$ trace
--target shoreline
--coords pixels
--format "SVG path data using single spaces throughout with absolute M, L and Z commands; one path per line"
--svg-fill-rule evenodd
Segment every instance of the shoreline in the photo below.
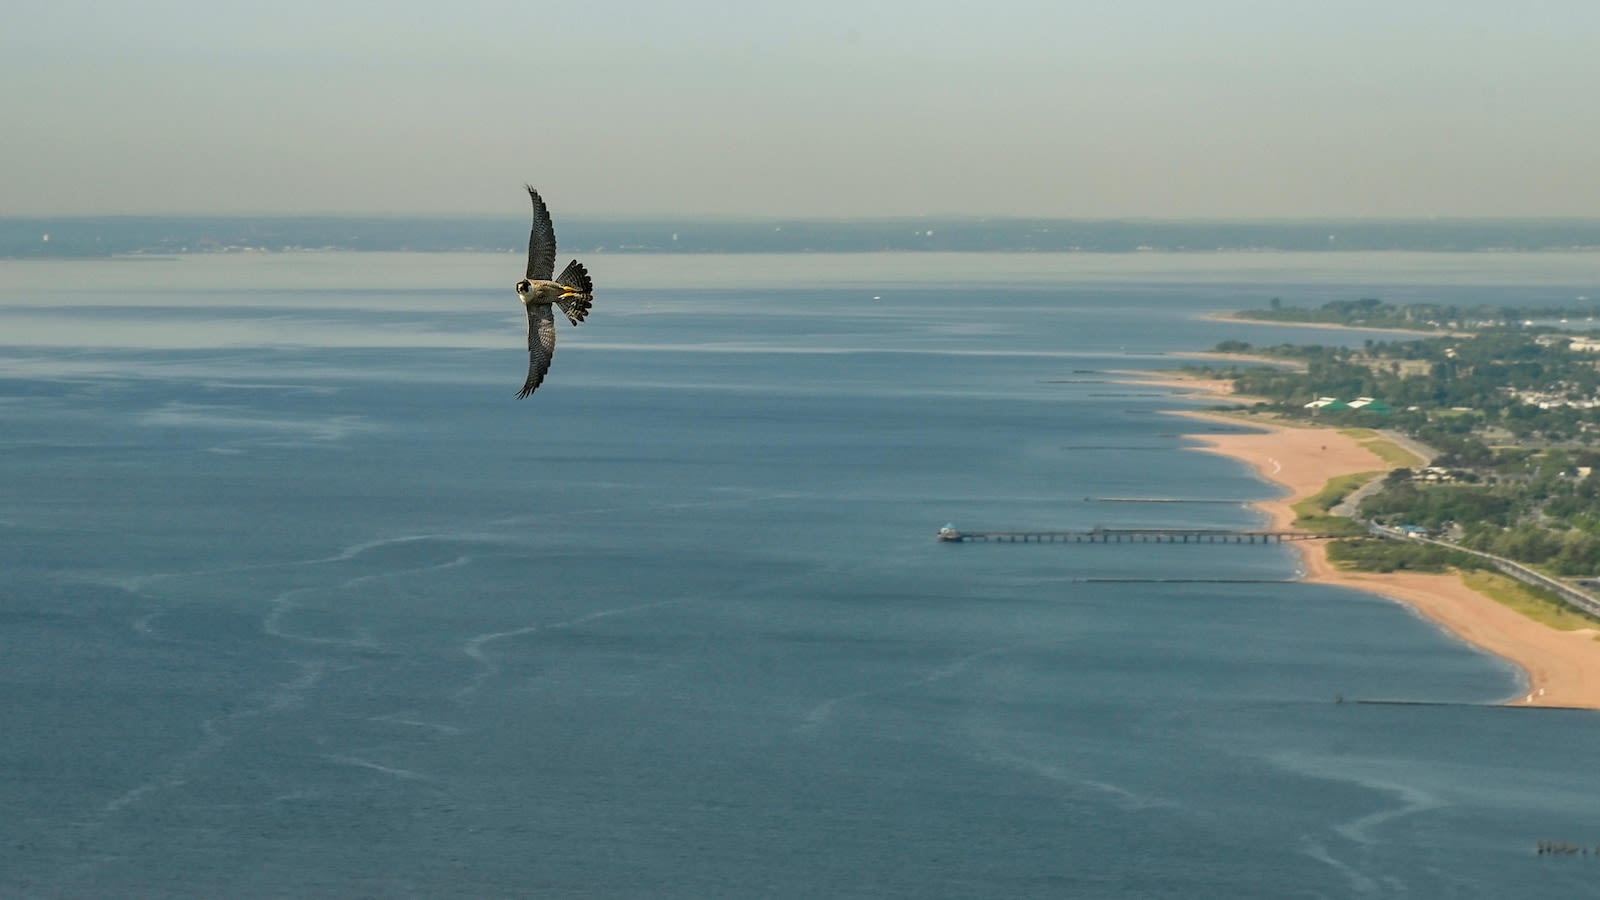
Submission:
M 1527 618 L 1467 586 L 1459 574 L 1379 573 L 1341 570 L 1328 559 L 1325 541 L 1296 542 L 1303 573 L 1298 580 L 1354 589 L 1400 603 L 1463 642 L 1512 664 L 1522 672 L 1526 688 L 1498 702 L 1502 705 L 1600 709 L 1600 644 L 1593 629 L 1560 631 Z M 1267 516 L 1273 528 L 1287 528 L 1296 518 L 1291 505 L 1320 491 L 1331 477 L 1362 472 L 1384 472 L 1392 467 L 1354 438 L 1332 428 L 1244 420 L 1238 416 L 1191 410 L 1171 413 L 1194 422 L 1247 424 L 1262 431 L 1248 434 L 1185 433 L 1185 437 L 1201 444 L 1195 449 L 1228 457 L 1251 466 L 1262 479 L 1289 491 L 1285 496 L 1250 503 L 1251 507 Z M 1188 394 L 1238 401 L 1229 382 L 1170 377 L 1163 373 L 1140 373 L 1140 384 L 1166 386 Z
M 1431 337 L 1470 337 L 1474 333 L 1468 331 L 1437 329 L 1421 329 L 1397 327 L 1369 326 L 1327 322 L 1310 322 L 1286 320 L 1254 319 L 1227 312 L 1212 312 L 1203 314 L 1199 318 L 1211 321 L 1239 322 L 1258 325 L 1352 331 L 1409 334 Z

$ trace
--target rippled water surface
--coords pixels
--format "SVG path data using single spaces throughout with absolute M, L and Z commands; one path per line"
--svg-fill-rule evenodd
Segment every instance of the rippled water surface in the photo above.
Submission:
M 552 375 L 529 401 L 514 400 L 526 366 L 515 256 L 291 254 L 0 265 L 0 887 L 3 896 L 1300 897 L 1581 896 L 1600 878 L 1600 858 L 1536 856 L 1538 840 L 1597 844 L 1594 714 L 1471 706 L 1517 692 L 1521 676 L 1384 600 L 1341 589 L 1296 583 L 1293 550 L 1279 546 L 939 545 L 936 528 L 1251 527 L 1268 487 L 1235 462 L 1189 450 L 1168 410 L 1193 402 L 1118 380 L 1115 371 L 1170 367 L 1219 341 L 1357 341 L 1375 337 L 1207 321 L 1208 311 L 1361 297 L 1518 305 L 1600 296 L 1597 260 L 1587 255 L 829 256 L 591 256 L 600 299 L 582 328 L 562 326 Z M 1332 702 L 1336 695 L 1467 704 L 1411 707 Z M 1106 503 L 1130 495 L 1236 503 Z

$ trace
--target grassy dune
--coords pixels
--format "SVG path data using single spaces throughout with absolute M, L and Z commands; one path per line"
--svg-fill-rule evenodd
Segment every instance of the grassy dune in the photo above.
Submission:
M 1564 604 L 1550 592 L 1538 589 L 1499 573 L 1479 570 L 1460 574 L 1467 586 L 1530 619 L 1558 630 L 1573 630 L 1585 628 L 1600 628 L 1600 620 Z

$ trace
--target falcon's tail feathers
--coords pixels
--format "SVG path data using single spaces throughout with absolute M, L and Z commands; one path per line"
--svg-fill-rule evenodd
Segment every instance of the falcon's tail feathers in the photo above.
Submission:
M 574 259 L 570 262 L 556 279 L 556 282 L 573 289 L 586 295 L 592 294 L 593 288 L 592 281 L 583 264 Z
M 585 319 L 592 305 L 593 284 L 585 267 L 576 260 L 572 260 L 555 280 L 560 284 L 572 290 L 575 295 L 559 299 L 557 303 L 573 325 L 577 325 Z

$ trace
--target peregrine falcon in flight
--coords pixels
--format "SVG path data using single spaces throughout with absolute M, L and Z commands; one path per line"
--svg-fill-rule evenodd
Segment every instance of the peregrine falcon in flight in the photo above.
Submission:
M 585 267 L 576 260 L 571 261 L 559 276 L 552 279 L 556 254 L 556 242 L 550 214 L 539 193 L 530 185 L 526 185 L 533 207 L 526 276 L 514 286 L 526 310 L 529 354 L 529 367 L 526 381 L 517 396 L 524 399 L 540 385 L 550 367 L 555 345 L 555 323 L 551 305 L 559 306 L 574 327 L 583 321 L 591 308 L 593 286 Z

